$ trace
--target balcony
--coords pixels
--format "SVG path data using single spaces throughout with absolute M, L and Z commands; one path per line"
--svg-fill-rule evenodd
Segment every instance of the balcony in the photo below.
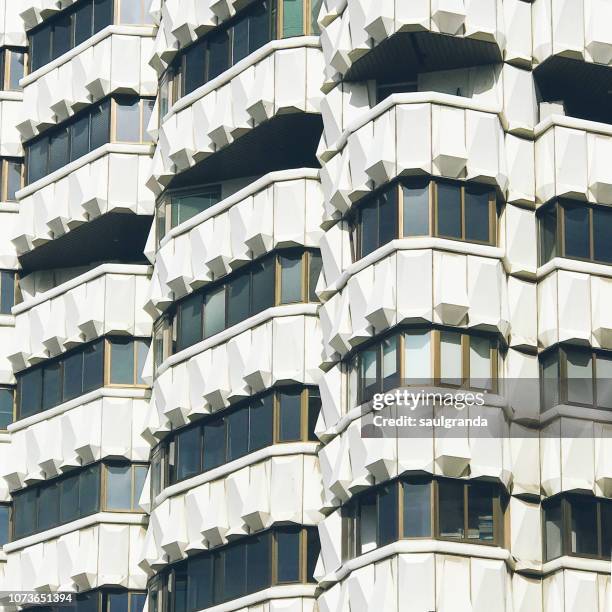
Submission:
M 482 5 L 460 2 L 431 2 L 415 2 L 408 5 L 398 0 L 384 5 L 370 5 L 365 2 L 354 2 L 339 9 L 326 2 L 319 18 L 322 29 L 321 40 L 326 62 L 332 68 L 325 84 L 328 89 L 339 78 L 354 81 L 380 79 L 411 80 L 417 72 L 473 66 L 479 64 L 499 63 L 503 59 L 522 65 L 529 63 L 531 55 L 530 29 L 531 25 L 530 7 L 520 2 L 512 2 L 502 10 L 500 5 L 489 4 L 487 11 Z
M 154 97 L 157 93 L 157 80 L 155 72 L 147 63 L 153 49 L 153 26 L 112 25 L 105 28 L 73 49 L 28 75 L 21 82 L 23 89 L 23 104 L 21 108 L 21 121 L 14 123 L 24 139 L 30 139 L 49 128 L 67 119 L 79 111 L 113 93 Z
M 157 149 L 154 156 L 152 176 L 147 185 L 158 194 L 166 187 L 180 187 L 239 177 L 260 175 L 270 171 L 294 167 L 317 167 L 314 155 L 320 134 L 319 106 L 322 66 L 322 58 L 316 37 L 297 37 L 268 43 L 204 85 L 177 101 L 162 121 Z M 303 144 L 299 148 L 292 145 L 298 140 Z
M 37 292 L 25 282 L 23 288 L 25 301 L 14 308 L 15 324 L 15 335 L 12 352 L 8 357 L 16 371 L 21 370 L 102 336 L 112 334 L 148 337 L 151 333 L 151 321 L 143 309 L 148 285 L 149 267 L 117 264 L 104 264 L 47 291 Z

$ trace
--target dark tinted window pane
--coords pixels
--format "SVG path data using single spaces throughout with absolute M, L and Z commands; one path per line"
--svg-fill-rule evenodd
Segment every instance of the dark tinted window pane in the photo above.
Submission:
M 103 386 L 104 366 L 104 341 L 98 341 L 89 346 L 84 349 L 83 360 L 83 391 L 84 393 Z
M 15 537 L 19 538 L 33 532 L 36 528 L 37 498 L 37 490 L 29 490 L 15 495 L 13 499 L 14 529 Z
M 89 151 L 89 113 L 83 116 L 72 125 L 70 130 L 71 136 L 71 150 L 70 157 L 72 161 L 84 155 Z
M 37 368 L 25 373 L 19 377 L 20 405 L 20 417 L 22 418 L 33 414 L 39 411 L 41 407 L 42 391 L 42 382 L 43 372 L 42 368 Z
M 109 142 L 110 128 L 110 104 L 107 100 L 99 106 L 92 109 L 91 113 L 90 136 L 90 150 L 97 148 Z
M 110 593 L 107 595 L 107 599 L 108 609 L 104 612 L 129 612 L 129 598 L 128 593 Z
M 360 213 L 360 221 L 361 229 L 360 233 L 361 239 L 361 251 L 360 256 L 363 257 L 378 248 L 378 208 L 377 201 L 374 200 L 362 206 Z
M 296 582 L 300 579 L 299 567 L 300 549 L 299 543 L 300 541 L 300 529 L 289 529 L 276 532 L 277 554 L 277 574 L 279 583 Z
M 13 400 L 14 394 L 12 389 L 8 389 L 0 388 L 0 430 L 6 430 L 8 425 L 13 422 Z
M 215 291 L 207 294 L 205 298 L 204 311 L 204 337 L 209 337 L 225 329 L 226 316 L 225 309 L 225 287 L 223 285 Z
M 199 213 L 209 208 L 221 200 L 221 196 L 220 191 L 213 191 L 194 194 L 173 196 L 171 199 L 172 215 L 172 227 L 184 222 Z
M 312 302 L 317 302 L 318 298 L 316 294 L 316 288 L 319 277 L 321 273 L 322 265 L 322 259 L 320 253 L 314 253 L 309 255 L 309 293 L 308 300 Z
M 209 40 L 208 49 L 208 55 L 209 59 L 208 68 L 208 81 L 219 75 L 228 68 L 229 62 L 229 37 L 227 31 L 221 31 L 211 36 Z
M 597 534 L 597 511 L 596 504 L 591 500 L 581 500 L 574 497 L 571 501 L 571 540 L 572 552 L 577 554 L 598 555 Z
M 601 504 L 601 517 L 602 539 L 602 544 L 601 555 L 606 558 L 610 558 L 612 547 L 612 504 L 608 501 L 603 501 Z
M 205 43 L 197 43 L 188 48 L 184 56 L 184 77 L 183 81 L 184 87 L 184 94 L 187 94 L 196 89 L 205 82 Z
M 315 434 L 315 430 L 321 407 L 321 401 L 318 389 L 310 389 L 308 393 L 308 440 L 315 441 L 319 441 Z
M 19 414 L 21 418 L 34 414 L 40 410 L 42 397 L 42 368 L 37 368 L 23 374 L 19 377 L 19 393 L 20 397 Z
M 225 424 L 223 420 L 204 425 L 204 469 L 208 470 L 218 466 L 225 462 Z
M 396 483 L 379 488 L 378 501 L 378 531 L 377 546 L 383 546 L 398 539 L 398 488 Z
M 301 392 L 297 392 L 279 393 L 279 441 L 283 442 L 292 441 L 296 441 L 301 439 Z
M 0 271 L 0 314 L 10 314 L 12 306 L 14 305 L 15 283 L 15 272 L 3 270 L 4 271 Z
M 180 303 L 178 309 L 178 326 L 177 349 L 180 350 L 194 344 L 202 339 L 202 298 L 201 294 L 193 294 Z
M 6 180 L 7 184 L 6 189 L 6 197 L 7 201 L 16 201 L 16 192 L 22 188 L 23 164 L 22 162 L 8 161 L 6 165 L 7 178 Z
M 561 501 L 557 499 L 546 505 L 544 514 L 545 518 L 545 542 L 546 548 L 545 559 L 550 560 L 561 556 L 562 548 L 561 544 L 562 522 Z
M 398 358 L 398 352 L 397 348 L 398 344 L 399 336 L 393 336 L 382 341 L 382 373 L 383 391 L 388 391 L 400 385 Z
M 213 602 L 212 596 L 213 584 L 213 576 L 212 571 L 213 567 L 211 555 L 204 555 L 190 559 L 188 570 L 188 610 L 199 610 L 211 606 Z
M 37 530 L 42 531 L 57 525 L 59 522 L 59 487 L 57 483 L 45 486 L 39 490 L 38 519 L 38 523 Z
M 572 350 L 566 350 L 567 359 L 566 363 L 567 375 L 567 402 L 574 403 L 593 405 L 593 365 L 592 354 L 590 351 Z
M 281 276 L 281 304 L 296 302 L 300 302 L 302 299 L 302 254 L 280 256 Z
M 397 186 L 392 186 L 394 187 L 382 193 L 379 197 L 379 238 L 378 242 L 379 246 L 385 244 L 398 237 L 397 194 Z
M 283 4 L 283 37 L 299 36 L 304 33 L 303 18 L 303 0 L 282 0 Z
M 30 51 L 32 56 L 31 61 L 32 70 L 35 70 L 49 62 L 51 57 L 50 52 L 51 28 L 47 26 L 37 32 L 30 35 Z
M 225 565 L 224 572 L 226 577 L 230 578 L 225 580 L 225 599 L 234 599 L 245 594 L 246 590 L 246 547 L 241 542 L 240 544 L 228 547 L 225 551 Z
M 42 139 L 30 145 L 26 145 L 28 168 L 28 182 L 31 183 L 36 181 L 47 174 L 48 160 L 47 161 L 48 149 L 48 138 L 42 138 Z
M 249 19 L 249 54 L 263 45 L 270 40 L 270 21 L 268 9 L 269 4 L 268 2 L 264 2 L 255 7 Z
M 172 587 L 173 589 L 173 604 L 171 608 L 172 612 L 187 612 L 187 602 L 188 580 L 186 568 L 186 564 L 183 563 L 178 565 L 173 572 L 173 583 Z
M 589 258 L 589 209 L 584 205 L 579 207 L 569 207 L 564 209 L 565 237 L 565 256 L 570 257 L 585 258 Z
M 593 211 L 593 225 L 594 247 L 594 259 L 606 263 L 612 263 L 612 210 L 607 210 L 596 207 Z
M 131 509 L 132 491 L 132 471 L 130 465 L 125 465 L 117 466 L 114 465 L 106 467 L 106 509 L 111 510 L 127 510 Z
M 371 349 L 363 350 L 359 355 L 359 377 L 361 385 L 360 396 L 359 400 L 362 402 L 369 401 L 375 392 L 379 391 L 380 387 L 377 370 L 377 359 L 379 351 L 377 347 Z
M 4 546 L 8 542 L 9 530 L 9 506 L 4 505 L 0 505 L 0 547 Z
M 247 547 L 247 592 L 252 593 L 263 589 L 271 585 L 271 580 L 270 569 L 271 565 L 270 534 L 264 534 L 259 536 L 249 539 Z
M 75 34 L 75 45 L 77 45 L 91 37 L 93 28 L 93 5 L 92 0 L 87 0 L 86 2 L 82 3 L 74 15 L 75 24 L 74 28 Z
M 53 51 L 52 55 L 54 59 L 67 52 L 71 47 L 71 15 L 66 15 L 61 17 L 54 22 L 53 29 L 52 45 Z
M 249 430 L 249 451 L 252 451 L 269 446 L 273 443 L 273 395 L 268 395 L 253 401 L 249 410 L 250 419 Z
M 557 256 L 557 211 L 556 206 L 551 206 L 540 216 L 540 264 L 544 264 L 551 259 Z
M 486 242 L 490 242 L 489 231 L 489 206 L 490 192 L 487 190 L 479 189 L 475 187 L 466 187 L 465 194 L 465 239 L 475 241 Z
M 227 424 L 227 438 L 228 442 L 227 457 L 228 461 L 238 458 L 247 454 L 248 450 L 249 434 L 248 430 L 249 424 L 249 409 L 242 408 L 227 416 L 226 420 Z
M 275 296 L 274 287 L 274 259 L 270 257 L 258 263 L 254 264 L 252 279 L 252 314 L 260 312 L 274 305 Z
M 94 0 L 94 32 L 97 32 L 113 22 L 113 0 Z
M 403 186 L 403 236 L 420 236 L 429 235 L 429 184 L 422 186 Z
M 249 42 L 248 37 L 249 19 L 245 17 L 237 22 L 232 29 L 232 64 L 236 63 L 248 55 L 249 51 Z
M 64 129 L 49 139 L 49 172 L 52 172 L 66 165 L 69 161 L 69 134 L 67 129 Z
M 315 582 L 314 577 L 314 573 L 320 550 L 320 543 L 317 528 L 307 528 L 307 573 L 306 578 L 307 582 Z
M 402 482 L 404 499 L 403 498 L 404 518 L 403 523 L 404 537 L 427 537 L 431 536 L 431 482 L 419 483 L 414 483 Z
M 45 366 L 43 372 L 43 393 L 42 406 L 43 410 L 58 405 L 61 401 L 61 368 L 60 363 L 56 362 L 54 363 L 50 363 Z
M 116 115 L 115 140 L 121 142 L 140 142 L 140 99 L 122 99 L 116 101 Z
M 100 488 L 100 466 L 96 465 L 88 468 L 80 474 L 79 485 L 79 497 L 80 515 L 85 516 L 98 511 L 100 504 L 99 500 Z
M 77 474 L 76 476 L 71 476 L 63 480 L 60 484 L 61 493 L 60 512 L 60 521 L 63 523 L 77 519 L 79 516 L 79 478 Z
M 249 308 L 250 274 L 242 274 L 228 282 L 228 326 L 231 326 L 249 317 Z
M 132 340 L 127 338 L 114 338 L 110 344 L 111 354 L 111 363 L 110 380 L 111 384 L 134 384 L 134 346 Z
M 558 354 L 556 350 L 546 354 L 542 359 L 542 409 L 544 410 L 553 407 L 559 403 L 559 371 Z
M 464 486 L 462 483 L 447 481 L 441 481 L 438 483 L 439 499 L 439 528 L 441 537 L 454 538 L 464 538 Z
M 176 448 L 177 455 L 176 466 L 177 480 L 181 480 L 200 473 L 201 469 L 201 428 L 195 427 L 184 431 L 177 435 L 176 440 Z
M 437 218 L 438 234 L 441 236 L 455 238 L 461 238 L 461 205 L 460 186 L 446 183 L 437 183 Z
M 476 539 L 486 541 L 492 541 L 494 537 L 493 508 L 493 493 L 492 489 L 489 485 L 473 483 L 468 485 L 468 531 L 467 535 L 468 539 Z

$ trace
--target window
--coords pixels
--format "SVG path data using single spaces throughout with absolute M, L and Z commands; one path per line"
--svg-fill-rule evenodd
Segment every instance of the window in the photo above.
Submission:
M 289 442 L 317 441 L 314 432 L 314 424 L 318 418 L 321 405 L 318 389 L 311 387 L 284 387 L 247 400 L 219 413 L 205 417 L 201 422 L 195 423 L 171 433 L 153 451 L 151 461 L 151 498 L 155 499 L 164 487 L 214 468 L 271 445 Z
M 604 351 L 594 351 L 580 347 L 559 346 L 548 350 L 540 356 L 541 405 L 543 411 L 564 403 L 600 409 L 612 410 L 612 353 Z
M 13 422 L 14 416 L 14 389 L 7 387 L 0 387 L 0 430 L 6 430 L 8 426 Z
M 166 193 L 157 203 L 156 210 L 156 240 L 157 247 L 168 231 L 221 201 L 221 188 L 218 184 L 212 186 Z
M 16 159 L 5 158 L 0 160 L 1 188 L 0 200 L 4 202 L 13 202 L 17 201 L 16 194 L 24 185 L 24 165 L 22 160 Z
M 138 503 L 148 467 L 144 464 L 114 463 L 100 462 L 62 476 L 13 493 L 14 512 L 13 539 L 18 539 L 77 519 L 103 510 L 110 511 L 128 511 L 139 512 Z
M 134 386 L 143 386 L 142 371 L 149 344 L 149 340 L 113 337 L 96 341 L 83 346 L 17 374 L 18 395 L 17 404 L 18 418 L 24 418 L 48 409 L 105 385 Z
M 0 270 L 0 314 L 10 315 L 12 307 L 15 305 L 16 283 L 16 272 L 13 270 Z
M 604 499 L 584 495 L 562 494 L 543 502 L 542 506 L 544 518 L 544 545 L 546 562 L 564 555 L 579 556 L 593 558 L 609 559 L 612 547 L 612 533 L 609 526 L 609 520 L 612 516 L 612 500 Z
M 496 229 L 497 213 L 496 195 L 494 189 L 481 185 L 419 179 L 415 180 L 395 182 L 367 199 L 356 207 L 351 217 L 351 234 L 353 257 L 356 261 L 394 239 L 404 237 L 433 236 L 491 245 L 497 245 L 497 233 Z
M 507 497 L 500 485 L 495 484 L 426 476 L 405 476 L 355 495 L 342 509 L 342 523 L 343 559 L 346 560 L 403 538 L 435 538 L 501 546 L 503 542 L 503 515 Z
M 31 183 L 81 157 L 91 151 L 109 142 L 124 142 L 145 143 L 151 141 L 146 131 L 154 103 L 152 99 L 119 96 L 115 99 L 109 98 L 85 110 L 58 126 L 51 128 L 41 136 L 24 144 L 26 154 L 28 183 Z M 14 193 L 21 185 L 20 178 L 21 166 L 6 167 L 6 194 Z
M 361 403 L 371 400 L 374 394 L 387 391 L 407 384 L 426 385 L 440 385 L 466 388 L 496 390 L 497 380 L 498 340 L 490 335 L 457 332 L 444 329 L 430 329 L 408 328 L 402 332 L 396 332 L 360 346 L 347 361 L 349 372 L 353 374 L 357 401 Z
M 27 54 L 23 50 L 6 48 L 1 51 L 1 59 L 3 68 L 2 73 L 2 81 L 1 88 L 5 91 L 21 91 L 21 87 L 18 82 L 24 77 Z
M 121 24 L 145 24 L 154 23 L 149 13 L 151 5 L 151 0 L 119 0 L 118 5 L 118 11 L 119 13 L 117 22 Z
M 215 605 L 280 584 L 314 582 L 308 571 L 308 561 L 318 557 L 320 549 L 317 529 L 312 527 L 285 527 L 272 529 L 242 538 L 237 541 L 188 558 L 167 568 L 149 582 L 149 602 L 158 600 L 162 592 L 167 598 L 167 609 L 173 612 L 191 612 Z
M 180 351 L 233 325 L 271 306 L 292 302 L 307 302 L 310 297 L 310 267 L 320 270 L 320 254 L 308 251 L 297 251 L 293 250 L 269 255 L 227 276 L 222 283 L 216 283 L 190 295 L 177 303 L 174 320 L 176 327 L 176 341 L 173 347 L 174 352 Z M 275 283 L 280 284 L 277 290 Z
M 601 205 L 594 205 L 583 203 L 578 204 L 563 200 L 559 200 L 547 205 L 538 211 L 539 231 L 539 244 L 540 266 L 556 257 L 565 257 L 605 264 L 612 264 L 612 244 L 609 239 L 610 231 L 612 227 L 612 207 Z
M 29 33 L 30 65 L 30 70 L 34 71 L 60 56 L 89 38 L 94 34 L 113 22 L 113 0 L 81 0 L 73 6 L 60 12 L 55 16 L 45 21 Z
M 0 548 L 7 544 L 9 540 L 9 524 L 10 506 L 7 504 L 0 504 Z
M 166 114 L 171 103 L 193 91 L 205 83 L 213 79 L 273 39 L 319 33 L 317 19 L 322 0 L 281 0 L 277 3 L 270 0 L 258 0 L 242 10 L 225 24 L 215 29 L 182 51 L 161 79 L 160 88 L 164 93 L 164 105 L 160 104 L 160 118 Z M 170 91 L 174 91 L 174 95 L 170 96 Z

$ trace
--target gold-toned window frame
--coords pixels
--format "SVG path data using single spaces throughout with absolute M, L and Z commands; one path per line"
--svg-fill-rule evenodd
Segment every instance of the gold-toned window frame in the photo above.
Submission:
M 293 385 L 288 387 L 274 388 L 242 401 L 223 410 L 207 416 L 197 422 L 172 431 L 168 436 L 152 450 L 159 457 L 160 467 L 160 491 L 155 493 L 151 487 L 151 495 L 152 499 L 167 487 L 217 468 L 204 469 L 204 427 L 211 422 L 215 422 L 219 419 L 225 419 L 232 414 L 241 410 L 249 410 L 254 403 L 264 397 L 272 395 L 272 439 L 271 446 L 310 442 L 316 444 L 317 442 L 308 438 L 309 399 L 313 397 L 321 397 L 310 395 L 317 389 L 313 386 Z M 200 429 L 200 469 L 196 474 L 180 479 L 171 476 L 171 465 L 176 470 L 178 462 L 178 452 L 176 442 L 177 437 L 184 432 L 193 429 Z M 280 415 L 281 397 L 284 391 L 299 390 L 300 394 L 300 438 L 293 440 L 280 440 Z M 226 465 L 235 460 L 225 461 L 220 465 Z M 257 449 L 241 456 L 248 456 Z
M 491 386 L 485 391 L 493 393 L 497 393 L 499 389 L 499 374 L 500 340 L 493 334 L 487 334 L 460 329 L 430 325 L 426 326 L 414 326 L 400 325 L 394 327 L 388 332 L 360 345 L 346 356 L 344 361 L 349 381 L 355 378 L 351 376 L 353 370 L 357 372 L 355 383 L 357 387 L 355 395 L 359 406 L 371 400 L 363 400 L 363 387 L 365 380 L 361 377 L 359 356 L 364 352 L 373 349 L 377 350 L 376 372 L 376 384 L 380 383 L 381 388 L 384 379 L 382 369 L 383 359 L 382 348 L 385 340 L 396 339 L 396 372 L 400 382 L 409 379 L 406 362 L 405 345 L 405 334 L 412 332 L 430 333 L 430 371 L 432 375 L 432 385 L 454 389 L 485 390 L 480 388 L 470 386 L 470 357 L 469 350 L 471 337 L 480 337 L 489 339 L 491 343 L 490 355 L 491 373 Z M 453 333 L 461 336 L 461 366 L 462 372 L 460 385 L 454 385 L 443 381 L 441 369 L 441 336 L 443 332 Z M 348 397 L 353 396 L 349 390 Z
M 25 164 L 23 158 L 4 158 L 0 158 L 0 201 L 5 202 L 16 202 L 16 199 L 9 199 L 8 194 L 8 168 L 9 164 L 16 164 L 20 166 L 20 182 L 19 189 L 22 189 L 25 185 Z
M 7 269 L 0 269 L 0 273 L 2 272 L 6 272 L 13 275 L 13 302 L 12 306 L 14 306 L 21 301 L 20 279 L 19 272 L 15 270 Z M 2 288 L 2 274 L 0 274 L 0 292 Z M 11 313 L 6 313 L 7 315 Z
M 469 486 L 482 484 L 475 480 L 454 479 L 432 475 L 420 475 L 416 476 L 402 476 L 368 489 L 353 496 L 349 502 L 342 507 L 342 520 L 341 537 L 342 559 L 344 563 L 370 551 L 362 552 L 360 539 L 361 527 L 360 502 L 363 496 L 372 495 L 376 498 L 375 525 L 377 542 L 378 538 L 379 514 L 378 493 L 382 488 L 395 487 L 397 520 L 396 528 L 398 541 L 405 540 L 433 540 L 464 543 L 495 547 L 507 548 L 509 544 L 509 529 L 507 496 L 500 483 L 482 483 L 489 485 L 493 494 L 491 498 L 492 504 L 493 540 L 484 540 L 467 537 L 469 520 Z M 429 484 L 429 535 L 419 536 L 406 536 L 404 520 L 404 484 Z M 440 481 L 455 482 L 461 484 L 463 491 L 463 537 L 457 538 L 440 536 L 440 515 L 441 507 L 439 495 Z
M 28 54 L 26 49 L 13 47 L 4 47 L 2 50 L 2 60 L 3 64 L 2 69 L 2 89 L 5 91 L 23 91 L 19 84 L 16 88 L 10 87 L 11 79 L 13 75 L 11 73 L 11 62 L 13 54 L 23 55 L 23 74 L 21 78 L 25 77 L 27 75 L 29 62 L 28 59 Z
M 130 336 L 118 337 L 104 337 L 104 387 L 115 388 L 150 388 L 146 383 L 138 383 L 138 373 L 139 369 L 138 354 L 138 341 L 145 342 L 150 338 L 142 337 L 134 337 Z M 116 338 L 130 342 L 132 346 L 133 369 L 132 376 L 132 383 L 113 383 L 111 380 L 113 339 Z
M 487 246 L 497 246 L 499 242 L 499 228 L 500 206 L 495 188 L 489 185 L 478 183 L 469 183 L 425 176 L 420 178 L 406 179 L 396 179 L 373 194 L 369 195 L 358 203 L 346 218 L 349 223 L 352 260 L 357 261 L 363 258 L 361 212 L 363 206 L 379 199 L 385 193 L 394 192 L 396 227 L 396 234 L 394 239 L 406 239 L 424 237 L 435 237 L 447 240 Z M 405 236 L 404 219 L 404 188 L 424 187 L 426 183 L 429 195 L 428 208 L 428 222 L 429 230 L 427 234 L 410 236 Z M 488 224 L 489 241 L 483 241 L 466 238 L 466 192 L 472 188 L 481 189 L 489 193 Z M 453 237 L 440 234 L 438 228 L 439 217 L 438 206 L 438 185 L 442 183 L 459 187 L 460 191 L 460 205 L 461 237 Z M 380 244 L 377 248 L 384 246 Z
M 148 467 L 148 462 L 139 462 L 109 460 L 102 460 L 100 463 L 100 502 L 99 511 L 104 512 L 110 512 L 119 514 L 144 513 L 138 506 L 138 500 L 136 496 L 136 475 L 138 467 Z M 109 467 L 126 467 L 129 466 L 130 474 L 130 509 L 119 509 L 109 508 L 108 502 L 109 494 Z M 143 490 L 145 482 L 143 479 Z
M 120 144 L 151 144 L 152 142 L 148 137 L 145 122 L 145 112 L 144 114 L 145 100 L 153 101 L 154 99 L 149 97 L 135 96 L 130 95 L 125 98 L 133 101 L 138 100 L 139 116 L 139 141 L 129 140 L 120 140 L 117 135 L 118 115 L 118 110 L 119 104 L 116 96 L 111 96 L 110 123 L 110 142 Z M 122 96 L 119 96 L 120 103 Z
M 541 519 L 541 534 L 543 546 L 543 554 L 545 563 L 564 556 L 593 559 L 610 560 L 610 555 L 603 554 L 603 505 L 612 505 L 611 499 L 592 496 L 584 496 L 568 493 L 563 493 L 543 501 L 540 507 Z M 596 520 L 595 531 L 598 553 L 594 554 L 572 552 L 572 500 L 578 500 L 596 505 Z M 546 518 L 547 507 L 556 501 L 560 501 L 561 521 L 560 550 L 560 555 L 549 560 L 546 556 L 547 547 Z
M 599 359 L 612 360 L 612 353 L 587 347 L 580 347 L 564 345 L 557 345 L 539 355 L 539 377 L 541 389 L 541 405 L 545 407 L 544 390 L 544 381 L 553 379 L 544 377 L 544 359 L 552 355 L 556 358 L 557 370 L 557 392 L 559 404 L 565 404 L 608 411 L 612 411 L 612 407 L 599 406 L 598 402 L 597 367 L 597 363 Z M 570 401 L 568 390 L 568 351 L 577 353 L 588 354 L 591 360 L 591 384 L 593 399 L 593 403 Z

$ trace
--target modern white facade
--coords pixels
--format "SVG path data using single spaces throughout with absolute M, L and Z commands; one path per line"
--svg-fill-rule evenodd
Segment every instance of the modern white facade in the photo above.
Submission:
M 102 612 L 379 612 L 611 612 L 612 484 L 612 123 L 612 6 L 608 0 L 382 0 L 0 0 L 2 70 L 0 103 L 0 591 L 72 592 L 79 610 Z M 374 395 L 407 386 L 443 393 L 484 393 L 484 403 L 462 409 L 420 404 L 412 414 L 424 418 L 485 417 L 491 428 L 467 427 L 460 436 L 436 423 L 411 439 L 395 425 L 370 438 Z

